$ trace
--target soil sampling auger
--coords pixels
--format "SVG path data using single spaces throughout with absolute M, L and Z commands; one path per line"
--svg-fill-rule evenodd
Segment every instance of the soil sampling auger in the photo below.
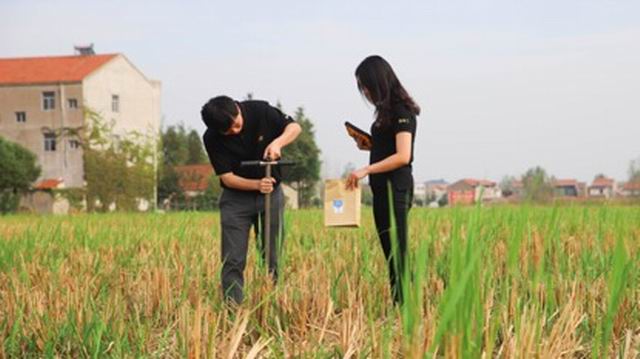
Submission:
M 271 216 L 271 193 L 265 194 L 264 211 L 264 229 L 258 229 L 264 231 L 264 245 L 266 269 L 268 275 L 269 273 L 271 254 L 270 234 Z M 290 166 L 295 165 L 295 161 L 285 160 L 256 160 L 252 161 L 242 161 L 240 164 L 241 167 L 265 167 L 265 177 L 271 177 L 272 169 L 273 166 Z

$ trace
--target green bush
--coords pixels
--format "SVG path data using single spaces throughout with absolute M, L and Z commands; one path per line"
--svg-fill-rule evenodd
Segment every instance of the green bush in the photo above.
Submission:
M 28 150 L 17 144 L 6 140 L 0 137 L 0 213 L 14 212 L 18 206 L 20 195 L 28 190 L 33 182 L 37 179 L 41 172 L 40 168 L 37 164 L 36 156 Z

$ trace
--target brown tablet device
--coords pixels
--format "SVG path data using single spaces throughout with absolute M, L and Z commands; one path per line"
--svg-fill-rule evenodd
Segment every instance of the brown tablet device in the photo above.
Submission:
M 366 146 L 369 147 L 371 146 L 372 142 L 371 136 L 366 132 L 357 127 L 351 123 L 347 121 L 346 120 L 345 125 L 345 126 L 349 135 L 350 136 L 357 140 L 359 140 L 363 141 Z

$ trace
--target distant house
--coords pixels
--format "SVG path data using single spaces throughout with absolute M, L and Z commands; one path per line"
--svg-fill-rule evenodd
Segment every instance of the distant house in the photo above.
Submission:
M 614 180 L 610 178 L 604 177 L 596 177 L 588 189 L 588 196 L 596 198 L 609 198 L 613 197 L 616 191 L 616 185 Z
M 180 187 L 184 192 L 186 197 L 191 198 L 201 194 L 206 191 L 209 184 L 210 179 L 214 174 L 212 166 L 208 164 L 197 164 L 193 165 L 186 165 L 173 167 L 178 176 L 178 183 Z
M 427 197 L 433 198 L 434 200 L 438 200 L 443 196 L 447 195 L 447 191 L 448 183 L 442 179 L 432 180 L 425 182 L 426 192 Z
M 177 166 L 174 168 L 179 177 L 179 185 L 184 192 L 187 198 L 192 198 L 197 196 L 203 194 L 206 190 L 214 173 L 212 166 L 209 164 L 195 164 L 193 165 L 187 165 Z M 283 183 L 282 186 L 287 208 L 298 209 L 298 194 L 296 190 Z
M 629 182 L 625 183 L 622 187 L 622 195 L 626 197 L 640 197 L 640 181 L 638 182 Z
M 417 203 L 427 205 L 429 202 L 436 201 L 447 195 L 447 187 L 448 183 L 441 179 L 436 180 L 428 180 L 430 181 L 416 183 L 414 187 L 414 199 Z
M 418 205 L 425 205 L 427 201 L 427 197 L 426 184 L 422 182 L 419 182 L 414 184 L 413 196 L 414 202 Z
M 448 201 L 449 205 L 466 204 L 472 204 L 478 201 L 492 201 L 498 199 L 500 196 L 500 192 L 495 182 L 487 180 L 469 179 L 463 179 L 454 183 L 447 188 Z
M 25 194 L 20 198 L 19 207 L 21 209 L 40 214 L 67 214 L 71 208 L 69 200 L 60 195 L 56 195 L 53 190 L 66 188 L 63 179 L 47 179 L 38 182 L 34 187 L 35 190 Z
M 573 198 L 584 197 L 586 190 L 586 185 L 584 182 L 580 182 L 574 179 L 560 179 L 553 181 L 554 195 L 555 197 L 564 198 Z
M 461 180 L 454 183 L 448 187 L 448 204 L 452 206 L 460 204 L 473 204 L 475 199 L 475 186 L 468 180 Z

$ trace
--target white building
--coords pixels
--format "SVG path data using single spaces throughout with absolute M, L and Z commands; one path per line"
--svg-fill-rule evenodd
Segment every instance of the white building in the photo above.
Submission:
M 36 155 L 42 171 L 37 188 L 45 184 L 55 184 L 55 187 L 82 187 L 84 183 L 84 172 L 82 150 L 76 138 L 65 136 L 64 128 L 77 128 L 88 125 L 84 109 L 95 110 L 104 120 L 115 123 L 114 132 L 119 133 L 134 131 L 156 137 L 159 131 L 160 121 L 160 82 L 149 79 L 122 54 L 90 55 L 20 58 L 0 58 L 0 136 L 24 146 Z

